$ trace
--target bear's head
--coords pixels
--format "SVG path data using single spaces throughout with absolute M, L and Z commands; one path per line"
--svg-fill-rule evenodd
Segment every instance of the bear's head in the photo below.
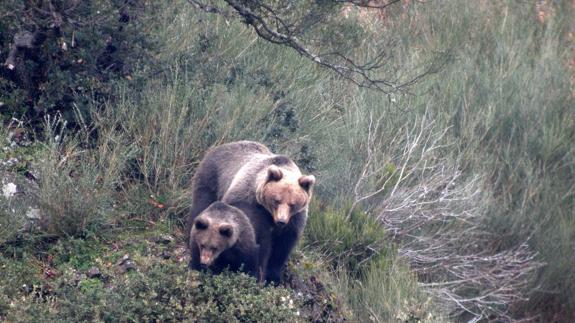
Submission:
M 191 242 L 196 244 L 200 252 L 200 263 L 204 266 L 211 266 L 221 253 L 235 245 L 239 236 L 239 229 L 237 223 L 227 220 L 226 217 L 222 218 L 220 214 L 215 214 L 218 212 L 240 212 L 242 211 L 218 202 L 217 208 L 214 204 L 205 210 L 194 220 L 191 232 Z
M 265 182 L 260 187 L 257 193 L 257 197 L 258 203 L 268 210 L 273 217 L 274 223 L 280 226 L 288 224 L 291 217 L 307 208 L 312 196 L 312 190 L 315 183 L 315 177 L 312 175 L 301 175 L 300 171 L 295 171 L 288 169 L 283 169 L 275 165 L 268 166 Z

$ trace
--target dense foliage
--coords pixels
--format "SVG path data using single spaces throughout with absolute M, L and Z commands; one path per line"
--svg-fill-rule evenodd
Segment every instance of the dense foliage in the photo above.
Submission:
M 58 111 L 64 114 L 70 122 L 75 121 L 74 114 L 81 113 L 84 117 L 89 116 L 89 109 L 106 101 L 112 94 L 112 81 L 124 78 L 129 78 L 143 58 L 150 64 L 154 59 L 148 54 L 153 47 L 145 33 L 144 28 L 153 10 L 153 4 L 134 1 L 111 0 L 83 1 L 68 0 L 62 1 L 9 1 L 3 2 L 0 23 L 0 53 L 2 53 L 0 71 L 0 100 L 4 118 L 15 117 L 20 118 L 24 116 L 36 123 L 45 115 Z
M 149 233 L 139 235 L 132 233 L 128 239 L 114 241 L 114 245 L 91 239 L 60 241 L 40 254 L 1 255 L 0 262 L 4 272 L 0 281 L 3 288 L 0 292 L 0 317 L 9 321 L 43 321 L 48 322 L 81 321 L 126 322 L 153 321 L 215 321 L 219 322 L 242 321 L 294 321 L 307 320 L 301 307 L 301 299 L 293 292 L 285 288 L 262 287 L 252 278 L 244 275 L 227 273 L 217 276 L 188 270 L 185 262 L 178 262 L 176 245 L 153 242 Z M 125 257 L 123 253 L 129 253 L 134 265 L 127 271 L 122 271 L 119 262 Z M 11 250 L 33 251 L 30 245 L 23 245 Z M 39 268 L 35 262 L 43 263 Z M 169 252 L 171 257 L 164 256 Z

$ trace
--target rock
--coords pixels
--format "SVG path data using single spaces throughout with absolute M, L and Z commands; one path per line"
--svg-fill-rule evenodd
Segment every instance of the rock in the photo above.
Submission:
M 2 187 L 3 196 L 7 199 L 8 199 L 14 196 L 18 191 L 17 185 L 11 182 L 9 182 L 5 184 Z
M 129 255 L 125 254 L 120 260 L 117 264 L 118 270 L 119 273 L 122 274 L 128 271 L 132 270 L 136 270 L 136 265 L 134 261 L 130 259 Z
M 175 241 L 174 237 L 173 237 L 170 235 L 162 235 L 159 237 L 157 237 L 153 239 L 154 242 L 159 244 L 163 244 L 166 245 L 171 243 Z
M 40 209 L 36 208 L 34 208 L 30 206 L 27 211 L 26 213 L 26 217 L 31 220 L 37 220 L 41 219 L 41 216 Z
M 26 177 L 18 173 L 4 170 L 0 161 L 0 206 L 7 210 L 11 211 L 11 217 L 10 221 L 13 226 L 14 231 L 22 230 L 27 231 L 31 230 L 43 225 L 43 213 L 38 200 L 39 192 L 38 183 L 28 180 Z
M 163 250 L 160 256 L 163 259 L 169 259 L 171 256 L 170 252 L 168 250 L 164 250 L 164 252 Z
M 102 275 L 98 267 L 94 266 L 88 270 L 86 274 L 88 278 L 98 278 L 102 277 Z

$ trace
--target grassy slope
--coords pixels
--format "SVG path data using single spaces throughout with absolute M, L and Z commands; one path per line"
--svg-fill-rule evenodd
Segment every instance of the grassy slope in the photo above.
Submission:
M 525 310 L 532 315 L 547 310 L 547 319 L 566 319 L 575 312 L 573 259 L 572 244 L 575 238 L 574 197 L 574 175 L 575 101 L 573 95 L 573 70 L 568 67 L 572 58 L 573 35 L 569 33 L 575 14 L 575 8 L 566 2 L 535 8 L 532 4 L 509 1 L 498 3 L 481 2 L 463 5 L 450 2 L 440 6 L 420 7 L 422 16 L 429 17 L 426 30 L 418 29 L 425 40 L 421 45 L 432 46 L 447 42 L 452 42 L 454 60 L 436 80 L 428 80 L 430 93 L 415 100 L 414 106 L 431 106 L 436 123 L 450 128 L 449 138 L 455 142 L 453 154 L 463 161 L 461 167 L 467 174 L 480 174 L 484 180 L 483 189 L 489 196 L 482 208 L 489 230 L 500 238 L 494 243 L 499 248 L 505 248 L 530 237 L 529 243 L 539 254 L 539 259 L 546 263 L 533 282 L 529 300 L 518 312 Z M 545 19 L 537 21 L 537 10 Z
M 119 85 L 117 101 L 105 111 L 94 115 L 91 123 L 77 134 L 61 132 L 61 119 L 47 121 L 46 141 L 38 146 L 39 157 L 35 159 L 33 169 L 39 173 L 39 193 L 35 196 L 49 221 L 46 225 L 47 237 L 23 235 L 24 241 L 5 241 L 2 259 L 6 274 L 3 281 L 2 318 L 10 320 L 46 319 L 154 319 L 209 318 L 260 320 L 328 320 L 353 319 L 386 320 L 400 318 L 411 320 L 428 316 L 431 304 L 418 304 L 422 296 L 407 268 L 395 261 L 393 251 L 384 252 L 383 229 L 372 226 L 373 236 L 361 242 L 352 239 L 365 231 L 361 224 L 346 231 L 346 241 L 328 255 L 308 239 L 303 252 L 294 254 L 286 284 L 292 288 L 258 288 L 251 279 L 235 275 L 217 277 L 188 275 L 176 254 L 167 260 L 162 258 L 162 250 L 171 252 L 182 243 L 165 245 L 154 243 L 154 238 L 173 229 L 151 224 L 162 219 L 179 219 L 189 202 L 188 188 L 194 165 L 210 144 L 237 139 L 251 139 L 265 142 L 275 150 L 291 154 L 303 168 L 315 173 L 319 165 L 314 136 L 321 135 L 339 114 L 333 107 L 344 99 L 345 82 L 331 80 L 330 74 L 316 68 L 289 51 L 263 43 L 238 23 L 228 24 L 223 20 L 196 14 L 184 3 L 178 3 L 183 9 L 166 8 L 157 18 L 157 25 L 150 25 L 150 32 L 162 48 L 157 58 L 164 66 L 144 66 L 131 83 Z M 344 223 L 343 212 L 331 212 L 331 222 L 322 224 L 322 230 L 334 231 Z M 118 262 L 127 253 L 138 269 L 120 274 Z M 348 247 L 355 251 L 358 264 L 348 264 L 341 261 Z M 97 266 L 103 275 L 93 279 L 85 276 L 92 266 Z M 43 239 L 69 235 L 82 237 L 48 242 Z M 379 287 L 395 279 L 411 283 Z M 377 246 L 378 257 L 363 248 Z M 332 236 L 330 245 L 341 244 L 337 235 Z M 331 98 L 317 105 L 329 91 Z M 294 301 L 293 309 L 286 300 L 289 295 Z M 364 312 L 365 302 L 373 309 Z M 98 136 L 91 136 L 92 130 L 98 130 Z M 383 298 L 390 291 L 396 296 Z M 12 219 L 8 213 L 2 219 Z M 122 308 L 119 313 L 112 305 Z
M 464 180 L 455 184 L 463 188 L 472 177 L 481 197 L 470 199 L 485 228 L 501 237 L 492 244 L 495 250 L 505 250 L 530 236 L 529 244 L 547 264 L 528 285 L 530 302 L 513 305 L 514 315 L 546 313 L 547 317 L 566 318 L 573 310 L 573 259 L 569 258 L 575 227 L 573 220 L 573 160 L 574 118 L 571 76 L 566 66 L 569 58 L 567 25 L 574 12 L 568 3 L 549 8 L 545 24 L 538 23 L 532 5 L 510 1 L 501 3 L 444 1 L 409 6 L 405 12 L 392 12 L 378 31 L 398 38 L 399 50 L 386 73 L 413 73 L 433 59 L 437 51 L 449 50 L 450 60 L 440 73 L 429 77 L 413 89 L 417 95 L 388 96 L 356 89 L 285 49 L 263 43 L 241 24 L 196 14 L 183 2 L 156 14 L 156 23 L 148 31 L 161 48 L 157 56 L 160 66 L 145 66 L 130 84 L 120 86 L 115 104 L 95 118 L 95 127 L 107 134 L 98 138 L 94 154 L 72 154 L 83 149 L 80 137 L 65 144 L 46 143 L 41 199 L 55 218 L 71 217 L 72 221 L 52 226 L 52 230 L 87 230 L 125 225 L 124 218 L 134 216 L 155 221 L 160 214 L 180 217 L 188 200 L 188 183 L 195 164 L 209 145 L 239 139 L 255 139 L 292 156 L 308 172 L 312 172 L 320 179 L 315 206 L 303 249 L 310 259 L 295 264 L 321 267 L 328 285 L 343 302 L 342 313 L 366 320 L 434 318 L 426 298 L 407 269 L 377 234 L 362 226 L 350 227 L 345 216 L 351 202 L 381 187 L 382 191 L 355 207 L 376 216 L 391 198 L 428 183 L 429 168 L 461 172 Z M 439 144 L 435 150 L 414 145 L 414 155 L 406 158 L 405 150 L 417 135 L 417 127 L 428 141 Z M 432 204 L 431 212 L 461 212 L 461 204 Z M 51 180 L 50 174 L 69 174 L 72 169 L 80 169 L 74 180 Z M 118 182 L 117 174 L 129 174 L 138 181 Z M 150 193 L 154 202 L 168 206 L 160 211 L 149 207 Z M 363 170 L 373 173 L 354 186 Z M 62 156 L 80 156 L 67 163 L 60 163 Z M 370 238 L 364 242 L 353 237 L 366 235 Z M 408 176 L 403 176 L 401 165 L 406 165 Z M 93 212 L 71 212 L 83 208 Z
M 302 303 L 303 299 L 293 291 L 285 288 L 262 288 L 253 279 L 243 275 L 226 274 L 219 277 L 187 271 L 186 249 L 173 233 L 174 228 L 166 225 L 167 221 L 160 221 L 156 224 L 145 226 L 138 230 L 127 230 L 95 238 L 65 239 L 47 244 L 26 244 L 5 249 L 0 260 L 3 271 L 1 282 L 3 291 L 0 302 L 0 316 L 7 321 L 104 321 L 181 320 L 232 321 L 236 320 L 259 321 L 279 320 L 299 321 L 313 319 L 310 313 Z M 330 304 L 323 293 L 315 292 L 319 304 Z M 142 226 L 137 220 L 131 225 Z

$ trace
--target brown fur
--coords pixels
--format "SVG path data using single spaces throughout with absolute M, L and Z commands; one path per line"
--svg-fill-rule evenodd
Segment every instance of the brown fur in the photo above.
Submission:
M 190 263 L 190 267 L 197 270 L 204 268 L 208 268 L 215 272 L 219 272 L 226 268 L 233 270 L 242 270 L 256 276 L 259 248 L 256 243 L 254 230 L 245 214 L 239 209 L 221 202 L 215 202 L 195 218 L 191 226 L 189 244 L 192 257 Z
M 284 171 L 279 167 L 273 165 L 268 168 L 267 179 L 258 185 L 256 191 L 256 196 L 257 202 L 263 206 L 272 215 L 273 219 L 276 224 L 284 225 L 288 223 L 292 215 L 302 212 L 307 207 L 312 195 L 311 187 L 315 181 L 314 175 L 302 176 L 298 169 L 297 171 L 292 169 L 288 170 L 291 176 L 286 176 Z
M 312 175 L 303 176 L 296 164 L 288 157 L 271 153 L 266 147 L 256 142 L 240 141 L 219 146 L 210 150 L 199 165 L 193 180 L 193 200 L 190 218 L 192 222 L 201 211 L 214 201 L 218 200 L 241 209 L 249 219 L 256 234 L 256 240 L 260 247 L 259 265 L 262 275 L 260 279 L 279 282 L 282 269 L 286 262 L 291 251 L 301 236 L 307 220 L 307 211 L 315 179 Z

